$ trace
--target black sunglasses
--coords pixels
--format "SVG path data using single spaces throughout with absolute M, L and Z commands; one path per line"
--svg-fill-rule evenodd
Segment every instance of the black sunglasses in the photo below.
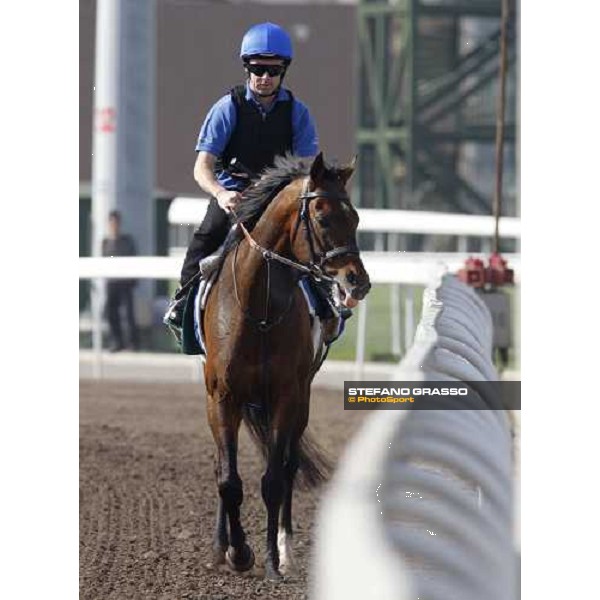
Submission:
M 273 65 L 251 64 L 247 64 L 246 67 L 249 72 L 261 78 L 266 72 L 271 77 L 276 77 L 281 75 L 285 71 L 285 67 L 280 65 Z

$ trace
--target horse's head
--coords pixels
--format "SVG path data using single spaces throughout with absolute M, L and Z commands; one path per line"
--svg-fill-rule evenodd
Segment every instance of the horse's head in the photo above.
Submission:
M 300 220 L 304 222 L 305 236 L 302 252 L 304 261 L 308 253 L 308 261 L 319 266 L 327 274 L 335 278 L 342 288 L 345 305 L 352 307 L 368 293 L 371 286 L 370 281 L 359 254 L 356 238 L 356 232 L 359 220 L 358 214 L 352 205 L 346 188 L 346 184 L 354 171 L 355 159 L 350 165 L 341 167 L 330 167 L 326 165 L 321 152 L 314 160 L 302 191 Z

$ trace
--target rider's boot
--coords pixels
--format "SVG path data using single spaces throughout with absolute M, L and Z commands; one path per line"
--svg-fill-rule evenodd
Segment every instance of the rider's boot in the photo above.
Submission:
M 182 330 L 183 324 L 183 318 L 187 296 L 187 289 L 182 289 L 180 286 L 176 291 L 168 306 L 163 319 L 163 323 L 169 327 L 175 336 L 178 342 L 181 343 Z
M 185 285 L 178 288 L 170 302 L 163 318 L 163 323 L 175 329 L 180 333 L 183 325 L 183 318 L 188 290 Z M 198 267 L 201 273 L 201 277 L 206 279 L 213 272 L 217 265 L 220 258 L 220 254 L 213 254 L 205 257 L 201 256 L 198 260 Z

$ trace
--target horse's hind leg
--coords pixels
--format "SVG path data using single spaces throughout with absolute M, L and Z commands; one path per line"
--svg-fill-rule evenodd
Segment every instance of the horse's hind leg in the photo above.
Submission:
M 242 482 L 237 470 L 237 450 L 238 434 L 241 418 L 239 411 L 233 409 L 229 398 L 221 398 L 220 401 L 209 400 L 209 422 L 217 448 L 217 466 L 216 471 L 219 496 L 219 505 L 217 513 L 217 521 L 213 546 L 215 563 L 219 564 L 225 560 L 230 567 L 237 571 L 245 571 L 251 569 L 254 563 L 254 554 L 245 541 L 246 537 L 240 521 L 240 509 L 243 499 L 243 493 Z M 226 516 L 229 520 L 229 537 L 226 528 Z
M 292 501 L 294 481 L 299 466 L 298 453 L 298 441 L 294 440 L 290 445 L 287 459 L 284 466 L 284 493 L 278 535 L 278 546 L 280 561 L 280 568 L 281 572 L 287 575 L 291 575 L 295 572 L 296 567 L 293 555 L 292 542 L 293 529 L 292 528 Z

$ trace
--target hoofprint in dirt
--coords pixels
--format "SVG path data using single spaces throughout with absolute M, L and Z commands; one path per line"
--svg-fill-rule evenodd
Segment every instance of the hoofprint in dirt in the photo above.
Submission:
M 214 444 L 206 422 L 204 390 L 199 384 L 152 384 L 84 381 L 80 385 L 80 596 L 82 600 L 158 599 L 228 600 L 240 598 L 274 598 L 299 599 L 307 597 L 310 560 L 313 544 L 313 524 L 320 493 L 296 491 L 293 505 L 294 549 L 299 571 L 276 585 L 263 579 L 262 562 L 266 532 L 266 511 L 260 493 L 262 460 L 242 426 L 239 453 L 239 466 L 244 485 L 242 516 L 249 542 L 256 552 L 257 564 L 247 575 L 233 574 L 222 568 L 214 569 L 210 564 L 217 495 L 214 472 Z M 341 392 L 313 390 L 309 428 L 314 437 L 335 461 L 339 457 L 343 446 L 365 418 L 364 411 L 344 411 Z

